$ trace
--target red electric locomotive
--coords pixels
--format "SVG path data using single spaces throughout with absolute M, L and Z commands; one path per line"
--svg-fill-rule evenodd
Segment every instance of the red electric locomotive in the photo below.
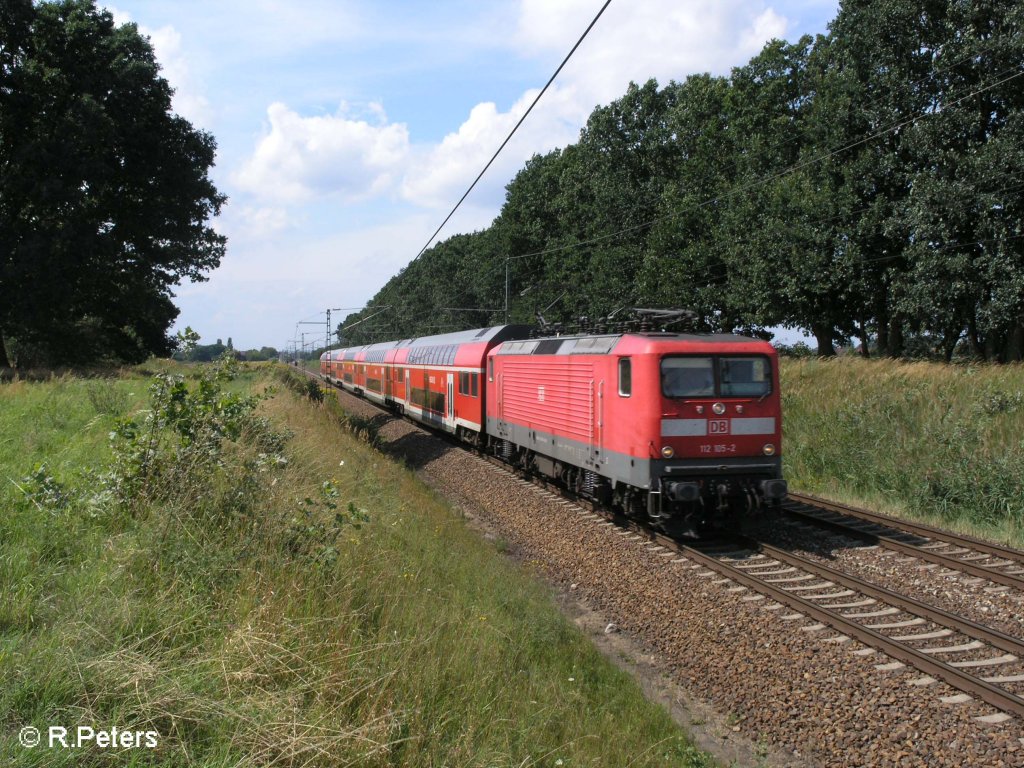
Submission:
M 508 341 L 488 355 L 487 429 L 501 455 L 519 465 L 557 478 L 582 493 L 615 504 L 631 514 L 645 514 L 654 521 L 676 520 L 692 530 L 718 509 L 748 510 L 787 495 L 781 472 L 781 423 L 777 355 L 770 343 L 734 335 L 696 335 L 661 333 L 628 333 Z
M 322 375 L 340 386 L 487 449 L 523 469 L 556 478 L 578 492 L 681 531 L 694 530 L 726 509 L 743 511 L 784 498 L 787 491 L 781 472 L 781 419 L 777 355 L 770 343 L 742 336 L 639 332 L 529 338 L 528 327 L 503 326 L 333 351 L 322 359 Z

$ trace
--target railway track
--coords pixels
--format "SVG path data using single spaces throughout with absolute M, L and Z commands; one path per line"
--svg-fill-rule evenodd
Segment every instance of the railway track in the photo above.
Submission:
M 754 591 L 749 599 L 769 598 L 779 610 L 788 606 L 794 612 L 780 617 L 789 620 L 808 618 L 818 623 L 801 628 L 812 633 L 830 627 L 840 634 L 831 641 L 846 642 L 853 637 L 867 647 L 855 653 L 882 651 L 894 661 L 874 666 L 882 673 L 909 665 L 924 674 L 913 683 L 923 688 L 941 679 L 964 694 L 943 699 L 950 704 L 976 697 L 1001 711 L 978 719 L 986 723 L 999 723 L 1011 716 L 1024 717 L 1024 642 L 1003 632 L 772 546 L 736 536 L 726 543 L 687 545 L 611 513 L 545 479 L 524 475 L 496 458 L 477 453 L 480 458 L 514 476 L 550 491 L 617 526 L 623 534 L 640 536 L 688 561 L 738 585 L 732 589 Z M 902 547 L 932 545 L 921 559 L 929 559 L 940 541 L 951 549 L 968 540 L 922 526 L 930 535 L 898 529 L 902 522 L 880 516 L 884 523 L 869 519 L 847 528 L 836 521 L 839 505 L 793 494 L 785 506 L 788 514 L 809 510 L 804 519 L 883 544 L 889 537 L 900 546 L 891 548 L 906 552 Z M 1017 563 L 1016 558 L 1000 557 L 1004 549 L 978 542 L 997 551 L 985 555 Z M 1002 576 L 1012 578 L 1017 574 L 1002 572 Z M 910 536 L 920 540 L 910 544 L 907 540 Z M 946 556 L 955 560 L 956 552 Z
M 837 643 L 853 639 L 892 658 L 892 662 L 875 665 L 882 673 L 909 665 L 925 674 L 914 683 L 923 687 L 942 680 L 969 697 L 979 698 L 1002 712 L 984 717 L 982 722 L 999 723 L 1011 716 L 1024 717 L 1024 641 L 951 612 L 866 581 L 779 548 L 738 535 L 708 543 L 686 544 L 604 509 L 544 479 L 525 476 L 493 457 L 481 456 L 491 464 L 601 516 L 625 532 L 635 534 L 719 575 L 797 612 L 781 618 L 792 620 L 808 617 L 819 623 L 803 628 L 812 632 L 830 627 L 840 634 Z M 955 695 L 947 703 L 967 700 Z
M 1024 717 L 1024 698 L 1010 690 L 1024 682 L 1024 642 L 965 618 L 777 548 L 738 536 L 726 548 L 717 550 L 701 546 L 681 546 L 678 550 L 682 555 L 798 612 L 782 618 L 792 619 L 809 617 L 821 623 L 803 628 L 814 632 L 827 626 L 841 633 L 838 642 L 853 638 L 892 657 L 894 662 L 875 666 L 885 672 L 908 664 L 928 675 L 915 682 L 923 686 L 940 679 L 968 695 L 976 697 L 1009 714 Z M 1006 718 L 994 716 L 987 721 L 998 722 Z
M 866 510 L 836 503 L 810 495 L 791 493 L 783 503 L 783 511 L 794 520 L 824 528 L 906 555 L 981 579 L 1024 591 L 1024 553 L 967 536 L 957 534 L 926 525 L 898 519 Z

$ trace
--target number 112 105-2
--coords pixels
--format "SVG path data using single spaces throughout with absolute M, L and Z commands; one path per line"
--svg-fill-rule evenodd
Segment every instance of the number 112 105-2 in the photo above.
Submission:
M 734 453 L 738 450 L 736 444 L 714 444 L 712 445 L 706 444 L 700 446 L 700 454 L 721 454 Z

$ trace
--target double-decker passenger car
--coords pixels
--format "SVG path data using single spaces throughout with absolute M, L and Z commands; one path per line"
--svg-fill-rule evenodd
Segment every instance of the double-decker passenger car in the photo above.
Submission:
M 528 336 L 530 328 L 523 326 L 510 325 L 334 350 L 321 356 L 321 372 L 329 381 L 379 404 L 405 414 L 412 418 L 479 444 L 483 429 L 484 400 L 483 381 L 487 354 L 493 347 L 507 339 Z

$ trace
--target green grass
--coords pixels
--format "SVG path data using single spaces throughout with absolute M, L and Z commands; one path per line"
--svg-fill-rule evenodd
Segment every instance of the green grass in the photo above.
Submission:
M 784 468 L 791 487 L 857 503 L 881 511 L 923 519 L 1024 547 L 1024 367 L 1017 365 L 998 366 L 988 365 L 956 366 L 846 357 L 832 360 L 783 360 L 782 373 L 784 428 Z
M 709 764 L 661 709 L 646 702 L 633 680 L 610 665 L 555 609 L 546 591 L 466 528 L 458 514 L 414 477 L 339 426 L 336 413 L 281 385 L 274 366 L 251 366 L 229 388 L 254 393 L 276 382 L 278 393 L 263 401 L 238 443 L 227 441 L 212 460 L 169 440 L 152 476 L 131 499 L 120 498 L 109 474 L 117 463 L 108 438 L 118 418 L 148 409 L 148 380 L 136 375 L 97 382 L 63 378 L 47 382 L 0 385 L 0 678 L 0 759 L 12 766 L 320 766 L 685 766 Z M 18 730 L 25 725 L 158 730 L 159 748 L 126 751 L 25 749 L 17 745 Z M 158 370 L 195 375 L 199 368 L 160 365 Z

